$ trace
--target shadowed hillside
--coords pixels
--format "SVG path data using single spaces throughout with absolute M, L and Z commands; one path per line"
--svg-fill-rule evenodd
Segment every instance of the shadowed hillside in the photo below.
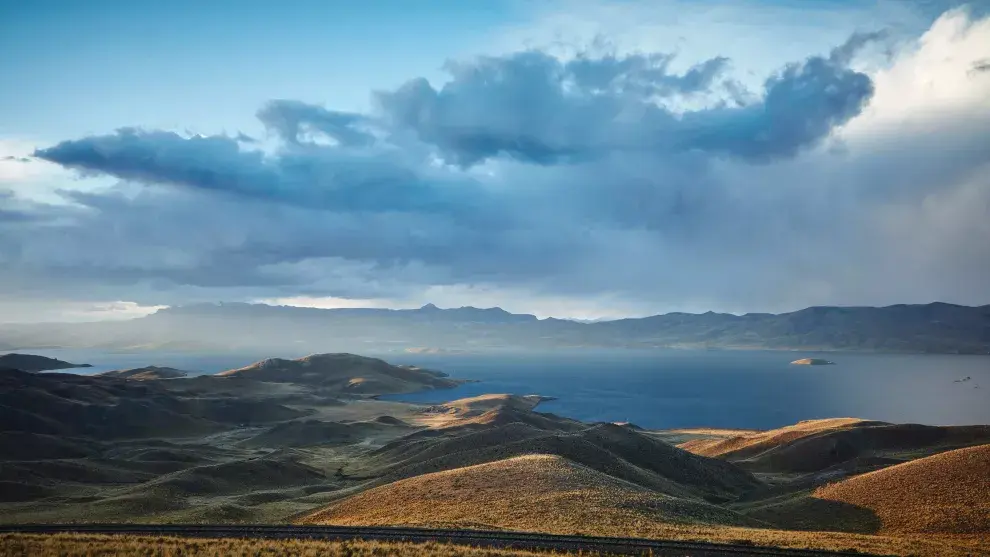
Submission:
M 409 426 L 394 418 L 384 416 L 371 421 L 342 423 L 311 420 L 294 421 L 281 423 L 258 435 L 242 441 L 240 444 L 246 447 L 271 447 L 276 448 L 339 445 L 358 443 L 371 436 L 387 432 L 394 436 L 410 430 Z
M 234 423 L 249 421 L 260 423 L 285 420 L 300 416 L 301 412 L 268 401 L 239 399 L 230 397 L 188 398 L 177 396 L 155 382 L 134 382 L 111 378 L 52 373 L 34 374 L 19 372 L 0 373 L 0 420 L 4 431 L 48 435 L 90 437 L 97 439 L 110 439 L 194 435 L 222 429 Z
M 396 366 L 379 359 L 347 354 L 316 354 L 295 360 L 273 358 L 254 363 L 246 367 L 217 373 L 216 377 L 243 377 L 258 381 L 290 383 L 323 387 L 346 393 L 359 394 L 379 394 L 409 392 L 431 388 L 437 389 L 454 387 L 462 382 L 447 378 L 443 373 L 411 366 Z
M 0 355 L 0 369 L 11 369 L 32 372 L 78 368 L 85 368 L 92 367 L 88 364 L 75 364 L 53 358 L 41 356 L 25 354 L 11 353 Z

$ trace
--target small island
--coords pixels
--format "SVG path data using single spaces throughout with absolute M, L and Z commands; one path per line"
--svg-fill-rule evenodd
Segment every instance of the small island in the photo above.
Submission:
M 834 362 L 828 360 L 815 358 L 806 358 L 802 359 L 799 359 L 791 362 L 792 365 L 834 365 Z

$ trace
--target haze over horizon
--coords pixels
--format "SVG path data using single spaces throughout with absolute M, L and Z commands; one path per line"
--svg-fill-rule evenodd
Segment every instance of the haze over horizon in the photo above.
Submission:
M 586 320 L 673 312 L 780 313 L 820 305 L 873 306 L 937 301 L 980 307 L 990 298 L 990 2 L 861 2 L 761 0 L 729 1 L 434 2 L 428 11 L 385 0 L 360 6 L 301 1 L 276 9 L 221 1 L 205 5 L 62 1 L 0 6 L 0 70 L 11 86 L 0 92 L 0 323 L 113 319 L 145 315 L 161 307 L 220 301 L 322 307 L 500 307 L 512 312 Z

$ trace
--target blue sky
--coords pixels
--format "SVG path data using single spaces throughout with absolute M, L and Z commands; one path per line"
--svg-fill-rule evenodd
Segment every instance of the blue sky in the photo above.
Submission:
M 807 306 L 942 301 L 985 305 L 990 262 L 989 104 L 990 23 L 986 2 L 728 0 L 381 2 L 0 2 L 0 247 L 0 313 L 5 321 L 107 318 L 134 315 L 162 305 L 223 300 L 334 306 L 496 305 L 541 315 L 597 317 L 676 311 L 783 311 Z
M 125 2 L 102 0 L 83 2 L 41 0 L 37 2 L 3 2 L 0 6 L 0 48 L 5 53 L 4 70 L 18 85 L 0 91 L 0 134 L 33 134 L 48 139 L 97 132 L 126 124 L 160 127 L 189 127 L 213 130 L 228 127 L 258 128 L 251 115 L 258 105 L 271 98 L 304 98 L 333 104 L 351 110 L 367 108 L 370 88 L 395 86 L 412 72 L 435 72 L 444 58 L 463 49 L 491 26 L 513 21 L 512 6 L 497 2 L 472 3 L 443 0 L 419 4 L 390 0 L 374 2 L 240 2 L 228 1 Z
M 279 2 L 217 0 L 211 3 L 186 0 L 170 2 L 96 0 L 89 2 L 39 0 L 0 3 L 0 48 L 4 52 L 3 71 L 17 87 L 4 87 L 0 94 L 0 134 L 50 140 L 103 131 L 124 125 L 215 131 L 240 128 L 259 130 L 252 114 L 261 103 L 274 98 L 290 98 L 328 104 L 342 110 L 367 110 L 372 90 L 393 87 L 415 74 L 439 80 L 444 60 L 473 55 L 498 46 L 500 35 L 558 9 L 567 14 L 566 2 L 491 0 L 476 3 L 450 0 L 357 2 L 302 0 Z M 761 41 L 778 51 L 807 53 L 842 39 L 856 27 L 894 26 L 903 32 L 921 32 L 950 2 L 889 2 L 887 7 L 875 8 L 884 3 L 831 0 L 768 0 L 740 4 L 756 24 L 777 24 L 774 39 Z M 724 8 L 724 3 L 703 1 L 687 3 L 667 3 L 670 7 L 652 14 L 673 22 L 685 17 L 679 10 L 703 11 Z M 716 47 L 733 37 L 704 37 L 703 41 Z M 783 61 L 764 54 L 765 64 L 771 67 Z M 616 6 L 641 6 L 649 3 L 621 1 Z M 748 60 L 759 67 L 763 60 Z

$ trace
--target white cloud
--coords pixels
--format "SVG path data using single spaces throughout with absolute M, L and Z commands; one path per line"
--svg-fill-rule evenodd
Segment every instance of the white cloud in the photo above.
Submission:
M 168 306 L 143 306 L 133 302 L 123 301 L 99 302 L 52 299 L 12 299 L 0 298 L 0 323 L 88 322 L 131 319 L 151 314 Z

